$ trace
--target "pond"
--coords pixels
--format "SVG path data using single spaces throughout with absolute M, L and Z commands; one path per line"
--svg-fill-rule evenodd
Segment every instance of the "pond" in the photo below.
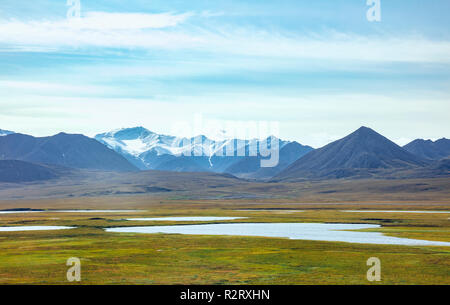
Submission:
M 335 224 L 313 223 L 233 223 L 229 224 L 184 225 L 164 226 L 153 226 L 110 228 L 106 229 L 107 232 L 134 233 L 155 233 L 178 234 L 201 235 L 223 235 L 244 236 L 275 237 L 302 240 L 341 242 L 369 244 L 400 245 L 417 246 L 450 246 L 450 242 L 444 242 L 419 240 L 386 236 L 378 232 L 361 232 L 345 231 L 349 230 L 374 229 L 382 227 L 380 225 L 366 224 Z
M 126 220 L 133 221 L 220 221 L 231 220 L 244 219 L 248 217 L 159 217 L 155 218 L 130 218 Z

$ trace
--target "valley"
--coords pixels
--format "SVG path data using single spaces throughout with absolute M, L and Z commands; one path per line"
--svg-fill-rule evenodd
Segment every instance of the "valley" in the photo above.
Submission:
M 326 223 L 367 224 L 374 227 L 359 232 L 378 232 L 390 237 L 433 241 L 450 242 L 448 214 L 376 212 L 372 210 L 429 211 L 450 211 L 448 199 L 408 202 L 403 201 L 367 202 L 301 202 L 283 200 L 279 202 L 243 200 L 184 200 L 134 196 L 130 197 L 103 197 L 4 201 L 0 202 L 0 210 L 16 207 L 45 210 L 38 213 L 22 213 L 0 214 L 0 227 L 41 226 L 76 227 L 67 230 L 7 232 L 0 232 L 0 284 L 66 284 L 66 260 L 70 257 L 78 257 L 81 261 L 82 284 L 315 284 L 370 284 L 366 278 L 366 262 L 369 257 L 379 257 L 382 263 L 382 284 L 449 284 L 449 247 L 386 245 L 288 239 L 275 237 L 208 235 L 206 228 L 201 235 L 117 233 L 106 232 L 105 228 L 129 228 L 141 226 L 244 224 L 248 223 L 271 224 L 280 223 L 315 224 Z M 245 217 L 240 219 L 216 220 L 212 219 L 176 221 L 170 219 L 163 221 L 125 220 L 130 218 L 201 217 Z M 271 209 L 302 210 L 298 213 L 274 213 Z M 91 213 L 76 212 L 77 209 L 99 209 Z M 76 210 L 55 212 L 48 209 Z M 357 210 L 361 213 L 349 213 L 345 210 Z M 111 213 L 100 209 L 117 210 Z

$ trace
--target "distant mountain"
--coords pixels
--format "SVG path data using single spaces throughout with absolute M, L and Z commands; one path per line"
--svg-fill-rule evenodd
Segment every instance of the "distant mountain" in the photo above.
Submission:
M 21 134 L 11 134 L 6 136 L 0 137 L 0 160 L 18 160 L 37 163 L 53 164 L 73 168 L 114 171 L 133 171 L 138 169 L 119 154 L 93 139 L 80 135 L 60 133 L 54 136 L 38 138 Z
M 14 132 L 6 130 L 4 130 L 0 129 L 0 136 L 5 136 L 11 134 L 15 133 Z
M 161 155 L 172 155 L 179 152 L 173 145 L 177 138 L 174 137 L 159 135 L 148 130 L 142 127 L 133 128 L 121 129 L 101 134 L 96 135 L 95 139 L 124 156 L 128 160 L 140 169 L 156 169 L 155 165 L 148 162 Z
M 27 162 L 15 160 L 0 160 L 0 182 L 15 183 L 29 182 L 36 181 L 41 181 L 53 179 L 60 177 L 62 171 L 53 167 L 45 165 L 35 164 Z
M 413 167 L 424 166 L 428 164 L 426 160 L 420 157 L 413 155 L 386 138 L 367 127 L 361 127 L 361 128 L 344 138 L 329 144 L 322 148 L 312 151 L 292 164 L 278 175 L 273 178 L 275 180 L 293 180 L 305 178 L 333 178 L 358 177 L 370 177 L 373 172 L 389 169 L 397 169 Z
M 437 160 L 448 157 L 450 156 L 450 140 L 445 138 L 440 139 L 434 142 L 430 140 L 417 139 L 406 145 L 403 148 L 409 152 L 420 157 L 433 160 Z
M 207 172 L 224 173 L 230 171 L 237 172 L 242 166 L 242 173 L 249 173 L 248 165 L 252 171 L 259 171 L 261 157 L 245 157 L 250 156 L 250 152 L 254 147 L 258 153 L 260 146 L 268 139 L 262 140 L 247 140 L 231 139 L 220 141 L 215 141 L 201 135 L 191 138 L 179 138 L 172 136 L 160 135 L 150 131 L 142 127 L 121 129 L 97 135 L 95 139 L 111 148 L 122 155 L 129 161 L 137 167 L 143 170 L 151 169 L 167 171 L 188 172 Z M 292 157 L 290 153 L 283 154 L 280 163 L 286 164 L 300 157 L 301 155 L 296 156 L 294 152 Z M 279 143 L 280 149 L 292 142 L 283 141 L 276 138 Z M 226 153 L 229 147 L 233 148 L 231 153 Z M 242 164 L 233 166 L 239 162 L 243 162 Z M 285 155 L 289 160 L 284 160 Z M 245 154 L 239 153 L 245 151 Z
M 226 172 L 242 178 L 248 178 L 261 179 L 270 178 L 276 175 L 285 169 L 292 163 L 314 149 L 311 147 L 302 145 L 296 142 L 290 142 L 280 149 L 279 158 L 279 164 L 275 167 L 260 168 L 260 163 L 262 158 L 261 156 L 255 157 L 247 157 L 233 164 L 224 171 Z

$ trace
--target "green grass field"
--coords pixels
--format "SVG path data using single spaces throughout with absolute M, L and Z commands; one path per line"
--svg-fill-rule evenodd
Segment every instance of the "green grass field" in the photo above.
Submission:
M 0 226 L 64 225 L 79 227 L 73 230 L 20 232 L 0 232 L 0 284 L 68 284 L 66 277 L 68 257 L 77 257 L 81 259 L 82 279 L 81 284 L 373 284 L 366 280 L 366 260 L 371 257 L 379 257 L 382 266 L 382 284 L 450 284 L 450 247 L 430 247 L 374 245 L 294 240 L 279 238 L 219 236 L 200 236 L 153 234 L 108 233 L 101 228 L 110 227 L 176 224 L 173 222 L 139 222 L 123 221 L 126 217 L 187 216 L 245 216 L 250 218 L 231 222 L 302 222 L 369 223 L 384 225 L 378 231 L 392 236 L 441 241 L 450 241 L 450 214 L 353 213 L 344 213 L 339 210 L 352 209 L 370 209 L 449 210 L 448 204 L 385 204 L 381 205 L 365 204 L 310 204 L 264 203 L 256 204 L 229 202 L 203 202 L 153 201 L 136 197 L 121 205 L 120 200 L 108 198 L 36 201 L 21 202 L 20 207 L 48 209 L 53 208 L 104 208 L 108 204 L 112 208 L 138 208 L 146 211 L 130 213 L 54 213 L 6 214 L 0 215 Z M 302 209 L 303 213 L 249 212 L 236 209 L 273 208 Z M 0 208 L 11 208 L 9 201 Z

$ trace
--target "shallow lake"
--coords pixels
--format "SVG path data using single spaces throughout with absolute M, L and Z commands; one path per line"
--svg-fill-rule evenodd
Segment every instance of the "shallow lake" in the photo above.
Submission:
M 413 211 L 391 210 L 346 210 L 341 212 L 361 213 L 422 213 L 437 214 L 441 213 L 446 214 L 450 214 L 450 211 Z
M 239 209 L 241 210 L 236 210 L 234 211 L 252 212 L 266 212 L 283 213 L 291 213 L 304 212 L 304 210 L 292 210 L 274 209 Z
M 141 227 L 109 228 L 105 230 L 109 232 L 134 233 L 156 233 L 177 234 L 200 235 L 222 235 L 245 236 L 274 237 L 287 238 L 301 240 L 327 241 L 369 244 L 404 245 L 415 246 L 450 246 L 450 242 L 443 242 L 419 240 L 386 236 L 378 232 L 361 232 L 343 231 L 347 230 L 375 229 L 380 227 L 379 225 L 365 224 L 332 224 L 310 223 L 234 223 L 230 224 L 185 225 L 165 226 L 145 226 Z
M 131 218 L 126 220 L 133 221 L 220 221 L 229 220 L 244 219 L 248 217 L 160 217 L 156 218 Z
M 122 213 L 141 212 L 145 212 L 145 210 L 49 210 L 45 212 L 66 213 Z
M 73 229 L 74 229 L 74 227 L 56 226 L 19 226 L 17 227 L 0 227 L 0 232 L 9 232 L 28 231 L 35 231 L 54 230 Z

